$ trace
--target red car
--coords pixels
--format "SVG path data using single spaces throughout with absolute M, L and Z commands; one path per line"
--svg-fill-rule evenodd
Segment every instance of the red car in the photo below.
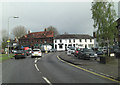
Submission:
M 77 48 L 74 53 L 74 56 L 77 57 L 80 50 L 81 52 L 81 49 L 79 48 Z

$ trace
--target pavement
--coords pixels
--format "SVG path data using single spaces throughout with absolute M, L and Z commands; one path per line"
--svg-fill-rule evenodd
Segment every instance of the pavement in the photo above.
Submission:
M 67 52 L 59 52 L 59 57 L 63 60 L 65 61 L 73 64 L 86 69 L 100 74 L 111 78 L 117 80 L 119 80 L 120 74 L 118 73 L 120 70 L 119 71 L 120 67 L 119 63 L 120 65 L 119 61 L 118 63 L 119 59 L 114 58 L 112 61 L 105 64 L 103 64 L 99 62 L 96 60 L 85 60 L 79 59 L 77 58 L 73 55 L 68 56 L 66 53 Z

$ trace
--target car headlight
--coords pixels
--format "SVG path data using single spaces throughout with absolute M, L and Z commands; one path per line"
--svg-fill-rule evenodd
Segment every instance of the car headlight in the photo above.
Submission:
M 97 56 L 97 54 L 93 54 L 96 56 Z

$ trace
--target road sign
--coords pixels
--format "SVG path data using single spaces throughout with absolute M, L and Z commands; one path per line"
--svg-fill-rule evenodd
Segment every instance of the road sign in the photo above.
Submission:
M 7 40 L 7 42 L 10 42 L 10 40 Z
M 21 48 L 24 48 L 22 45 Z

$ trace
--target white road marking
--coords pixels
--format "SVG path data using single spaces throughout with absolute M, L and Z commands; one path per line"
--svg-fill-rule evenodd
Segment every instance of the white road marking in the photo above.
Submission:
M 39 70 L 37 66 L 37 64 L 35 64 L 35 66 L 37 70 L 38 72 Z
M 36 60 L 33 62 L 36 63 L 38 61 Z
M 39 61 L 41 58 L 38 58 Z
M 45 77 L 41 77 L 50 85 L 52 85 L 50 81 Z

